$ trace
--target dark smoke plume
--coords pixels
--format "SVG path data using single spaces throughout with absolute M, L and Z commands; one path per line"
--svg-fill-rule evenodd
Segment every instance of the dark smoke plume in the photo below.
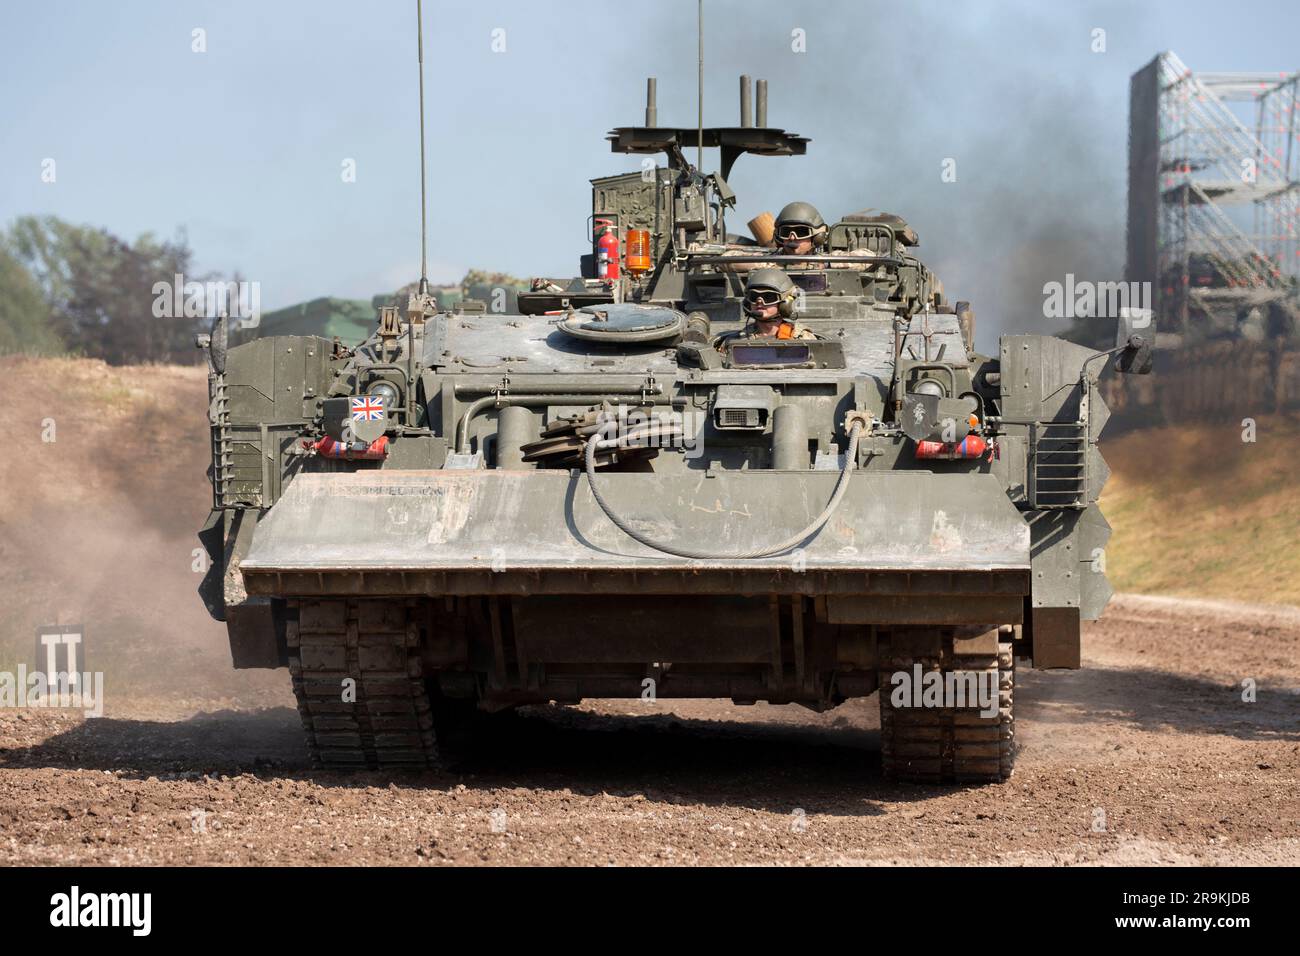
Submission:
M 850 3 L 784 7 L 715 2 L 706 3 L 706 124 L 735 124 L 738 114 L 736 77 L 742 72 L 771 81 L 770 123 L 812 137 L 807 156 L 788 159 L 741 158 L 731 178 L 741 202 L 729 225 L 736 232 L 754 214 L 800 197 L 816 203 L 829 220 L 866 206 L 897 213 L 911 221 L 923 240 L 919 254 L 943 278 L 949 298 L 974 302 L 981 349 L 992 350 L 1001 331 L 1060 331 L 1068 323 L 1043 317 L 1044 283 L 1078 279 L 1111 282 L 1122 278 L 1127 75 L 1141 63 L 1118 62 L 1124 53 L 1092 53 L 1090 32 L 1095 21 L 1111 22 L 1095 8 L 1079 15 L 1068 10 L 909 2 L 902 6 Z M 694 3 L 673 4 L 683 21 L 666 25 L 654 44 L 662 123 L 694 124 Z M 793 53 L 794 29 L 805 31 L 807 53 Z M 955 161 L 956 181 L 943 182 L 944 162 Z M 649 44 L 635 42 L 641 61 Z M 633 112 L 618 123 L 641 122 Z M 997 34 L 1008 29 L 1016 43 Z

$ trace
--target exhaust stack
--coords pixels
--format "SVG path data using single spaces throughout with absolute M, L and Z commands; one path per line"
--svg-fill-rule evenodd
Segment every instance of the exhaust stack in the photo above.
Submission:
M 740 127 L 750 129 L 753 125 L 751 110 L 751 77 L 747 75 L 740 75 Z
M 649 128 L 653 128 L 657 127 L 657 111 L 656 92 L 657 82 L 655 77 L 647 77 L 646 103 L 645 118 L 645 126 Z

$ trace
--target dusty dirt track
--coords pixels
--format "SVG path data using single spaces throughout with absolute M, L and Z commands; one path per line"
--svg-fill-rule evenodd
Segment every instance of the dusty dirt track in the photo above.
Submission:
M 1125 597 L 1086 631 L 1084 671 L 1021 672 L 1018 693 L 1019 768 L 1010 783 L 971 790 L 887 786 L 881 779 L 875 699 L 819 715 L 794 707 L 733 708 L 728 702 L 602 702 L 523 715 L 494 751 L 448 773 L 394 777 L 314 774 L 307 764 L 286 671 L 234 672 L 222 626 L 211 621 L 198 600 L 191 548 L 209 503 L 203 370 L 162 366 L 116 369 L 85 360 L 0 359 L 0 376 L 12 389 L 15 446 L 0 461 L 0 672 L 31 660 L 36 627 L 58 622 L 85 625 L 89 667 L 106 672 L 106 716 L 92 721 L 61 712 L 0 709 L 0 863 L 331 863 L 336 864 L 613 863 L 1300 863 L 1300 612 Z M 1216 550 L 1178 573 L 1179 581 L 1255 583 L 1233 594 L 1294 593 L 1287 489 L 1294 499 L 1289 432 L 1278 425 L 1256 449 L 1270 454 L 1251 481 L 1232 470 L 1217 501 L 1248 501 L 1199 532 Z M 1120 581 L 1153 558 L 1192 554 L 1185 542 L 1134 549 L 1144 530 L 1176 523 L 1140 520 L 1161 500 L 1180 514 L 1202 514 L 1208 503 L 1142 484 L 1150 475 L 1150 438 L 1137 434 L 1114 446 L 1117 532 L 1111 562 Z M 1240 701 L 1244 678 L 1258 681 L 1258 702 Z M 44 441 L 48 423 L 57 424 L 57 442 Z M 1246 542 L 1230 549 L 1229 531 Z
M 222 697 L 113 699 L 97 721 L 49 711 L 0 711 L 0 861 L 8 863 L 187 864 L 537 864 L 1300 863 L 1300 611 L 1124 596 L 1086 634 L 1084 671 L 1019 674 L 1017 772 L 1007 784 L 970 789 L 891 786 L 880 779 L 874 698 L 819 715 L 794 707 L 735 708 L 723 701 L 684 703 L 601 702 L 525 713 L 496 748 L 454 771 L 403 776 L 314 773 L 307 765 L 285 672 L 248 674 L 245 687 L 223 680 Z M 1240 683 L 1247 677 L 1258 682 L 1258 702 L 1242 703 Z

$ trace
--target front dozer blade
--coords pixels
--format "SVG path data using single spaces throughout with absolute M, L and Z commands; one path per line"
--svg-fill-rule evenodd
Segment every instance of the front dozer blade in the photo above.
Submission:
M 947 593 L 1025 595 L 1028 591 L 1030 530 L 992 475 L 855 472 L 837 512 L 801 549 L 756 560 L 725 557 L 782 540 L 813 520 L 830 498 L 838 473 L 734 472 L 671 475 L 612 473 L 597 478 L 609 504 L 648 537 L 720 555 L 707 561 L 678 558 L 639 544 L 610 522 L 595 501 L 586 477 L 561 471 L 461 471 L 456 470 L 301 474 L 262 520 L 241 568 L 250 594 L 277 596 L 599 593 L 675 593 L 906 594 L 921 582 Z

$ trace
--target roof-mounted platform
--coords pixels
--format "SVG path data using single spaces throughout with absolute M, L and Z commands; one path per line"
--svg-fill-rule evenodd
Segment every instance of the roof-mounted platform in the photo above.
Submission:
M 654 77 L 647 80 L 646 125 L 641 127 L 619 127 L 606 134 L 613 152 L 642 154 L 663 153 L 667 155 L 670 168 L 684 168 L 689 166 L 682 149 L 698 146 L 721 149 L 721 176 L 726 179 L 737 158 L 744 153 L 768 156 L 804 155 L 809 138 L 767 126 L 767 85 L 765 80 L 758 80 L 757 126 L 750 115 L 750 78 L 743 75 L 740 79 L 740 127 L 662 127 L 658 125 Z
M 702 137 L 702 145 L 707 148 L 722 148 L 721 173 L 724 179 L 728 177 L 732 166 L 738 157 L 745 153 L 769 156 L 804 155 L 809 139 L 780 129 L 766 128 L 707 127 L 701 131 L 694 128 L 671 128 L 621 127 L 611 131 L 607 136 L 613 152 L 628 153 L 667 153 L 670 167 L 676 168 L 685 164 L 681 150 L 696 146 Z

